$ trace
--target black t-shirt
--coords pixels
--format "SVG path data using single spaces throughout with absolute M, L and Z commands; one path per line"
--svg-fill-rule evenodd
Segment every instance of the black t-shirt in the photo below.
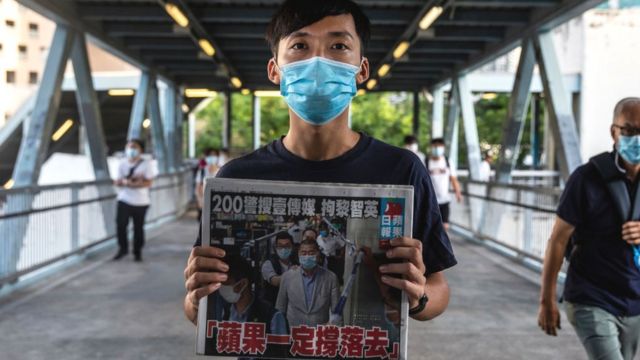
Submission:
M 410 151 L 386 144 L 363 133 L 354 147 L 339 157 L 323 161 L 314 161 L 303 159 L 289 152 L 284 146 L 281 138 L 247 155 L 230 162 L 220 169 L 216 177 L 226 178 L 312 182 L 397 185 L 412 185 L 414 189 L 414 204 L 413 237 L 423 241 L 423 258 L 428 273 L 435 273 L 453 266 L 457 263 L 448 237 L 444 229 L 434 191 L 425 167 L 418 158 Z M 200 238 L 195 244 L 200 246 Z
M 632 247 L 622 240 L 621 233 L 623 221 L 618 214 L 606 184 L 593 164 L 588 163 L 576 169 L 568 180 L 557 210 L 557 216 L 575 227 L 571 240 L 575 245 L 570 260 L 563 297 L 567 301 L 600 307 L 616 316 L 632 316 L 640 314 L 640 272 L 634 264 Z M 625 180 L 632 200 L 638 183 L 632 184 L 621 170 L 620 178 Z

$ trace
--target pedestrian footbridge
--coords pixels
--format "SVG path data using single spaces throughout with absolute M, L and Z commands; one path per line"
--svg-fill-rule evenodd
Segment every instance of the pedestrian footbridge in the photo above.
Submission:
M 0 348 L 5 360 L 43 359 L 195 359 L 195 327 L 183 316 L 182 303 L 185 292 L 182 271 L 197 231 L 197 222 L 192 213 L 158 225 L 150 231 L 143 264 L 135 263 L 130 256 L 118 262 L 110 261 L 115 249 L 113 244 L 86 253 L 83 260 L 69 265 L 44 281 L 39 281 L 4 298 L 0 306 Z M 584 359 L 584 353 L 570 325 L 564 322 L 558 338 L 548 337 L 537 329 L 538 275 L 489 250 L 484 246 L 453 235 L 453 245 L 460 264 L 446 272 L 451 288 L 451 303 L 446 313 L 431 322 L 410 321 L 409 359 L 564 359 Z
M 195 330 L 181 312 L 185 292 L 182 271 L 198 230 L 193 208 L 195 146 L 185 127 L 194 128 L 194 114 L 215 94 L 222 95 L 220 146 L 244 153 L 265 144 L 261 118 L 261 98 L 276 90 L 266 77 L 265 66 L 271 55 L 263 39 L 264 29 L 281 0 L 66 0 L 16 0 L 20 4 L 54 21 L 56 25 L 40 82 L 33 96 L 20 107 L 0 130 L 0 270 L 0 359 L 195 359 Z M 451 206 L 451 236 L 459 264 L 446 272 L 451 288 L 451 305 L 445 314 L 430 322 L 410 322 L 409 359 L 581 359 L 585 356 L 571 327 L 565 321 L 559 338 L 546 337 L 537 327 L 538 279 L 545 248 L 564 180 L 583 161 L 575 108 L 580 105 L 580 78 L 562 73 L 553 40 L 553 29 L 604 2 L 597 0 L 355 0 L 371 19 L 372 37 L 368 50 L 372 78 L 360 86 L 359 95 L 387 91 L 413 94 L 413 134 L 421 134 L 425 98 L 430 100 L 428 137 L 444 137 L 452 167 L 465 167 L 459 172 L 464 200 Z M 115 193 L 109 161 L 132 138 L 145 138 L 159 171 L 151 190 L 151 206 L 147 215 L 148 240 L 143 263 L 109 261 L 115 252 Z M 491 182 L 480 181 L 481 152 L 474 98 L 482 91 L 509 92 L 495 173 Z M 89 41 L 138 69 L 134 75 L 116 79 L 93 73 L 86 48 Z M 43 181 L 46 163 L 62 153 L 84 156 L 92 179 L 77 181 L 73 164 L 55 173 L 56 181 Z M 517 71 L 474 79 L 472 72 L 519 47 Z M 232 112 L 232 93 L 251 97 L 249 121 Z M 234 129 L 251 126 L 247 149 L 234 148 Z M 530 151 L 533 171 L 515 171 L 518 155 Z M 531 123 L 531 149 L 520 149 L 526 123 Z M 543 146 L 547 168 L 538 167 Z M 539 129 L 543 122 L 548 130 L 542 140 Z

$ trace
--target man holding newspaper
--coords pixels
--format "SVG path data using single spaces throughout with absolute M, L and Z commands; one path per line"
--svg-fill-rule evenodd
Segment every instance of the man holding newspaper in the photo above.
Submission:
M 246 156 L 230 162 L 219 171 L 218 177 L 226 178 L 336 183 L 412 185 L 414 189 L 414 210 L 413 237 L 401 237 L 391 240 L 385 256 L 399 261 L 380 266 L 381 280 L 386 286 L 404 290 L 408 299 L 410 316 L 418 320 L 427 320 L 436 317 L 446 309 L 449 299 L 449 289 L 443 271 L 456 263 L 449 239 L 443 227 L 434 191 L 424 166 L 414 154 L 407 150 L 391 146 L 349 128 L 348 122 L 351 98 L 356 94 L 356 86 L 365 82 L 369 76 L 370 66 L 364 52 L 370 35 L 369 20 L 355 3 L 349 0 L 331 0 L 321 1 L 287 0 L 274 16 L 267 30 L 267 36 L 273 55 L 267 66 L 267 75 L 272 82 L 280 86 L 282 94 L 290 109 L 290 127 L 287 135 Z M 184 273 L 187 292 L 184 302 L 186 318 L 195 323 L 200 299 L 218 290 L 227 279 L 229 268 L 223 260 L 225 253 L 222 249 L 214 247 L 200 247 L 199 239 L 190 256 Z

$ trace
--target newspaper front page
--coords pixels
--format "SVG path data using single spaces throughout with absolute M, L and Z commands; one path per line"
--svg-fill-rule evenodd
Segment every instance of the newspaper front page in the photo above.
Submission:
M 222 248 L 226 251 L 225 260 L 230 266 L 229 278 L 218 291 L 202 299 L 199 305 L 196 352 L 203 355 L 249 358 L 294 359 L 367 359 L 407 359 L 408 306 L 405 294 L 382 283 L 378 266 L 391 261 L 384 256 L 392 238 L 412 235 L 413 188 L 409 186 L 302 183 L 211 178 L 206 181 L 202 227 L 202 245 Z

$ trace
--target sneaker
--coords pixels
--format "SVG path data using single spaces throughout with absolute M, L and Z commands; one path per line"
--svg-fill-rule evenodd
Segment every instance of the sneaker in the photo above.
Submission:
M 117 261 L 126 256 L 128 254 L 125 252 L 119 252 L 113 257 L 113 261 Z
M 142 262 L 142 258 L 141 254 L 135 254 L 135 256 L 134 261 L 137 262 Z

